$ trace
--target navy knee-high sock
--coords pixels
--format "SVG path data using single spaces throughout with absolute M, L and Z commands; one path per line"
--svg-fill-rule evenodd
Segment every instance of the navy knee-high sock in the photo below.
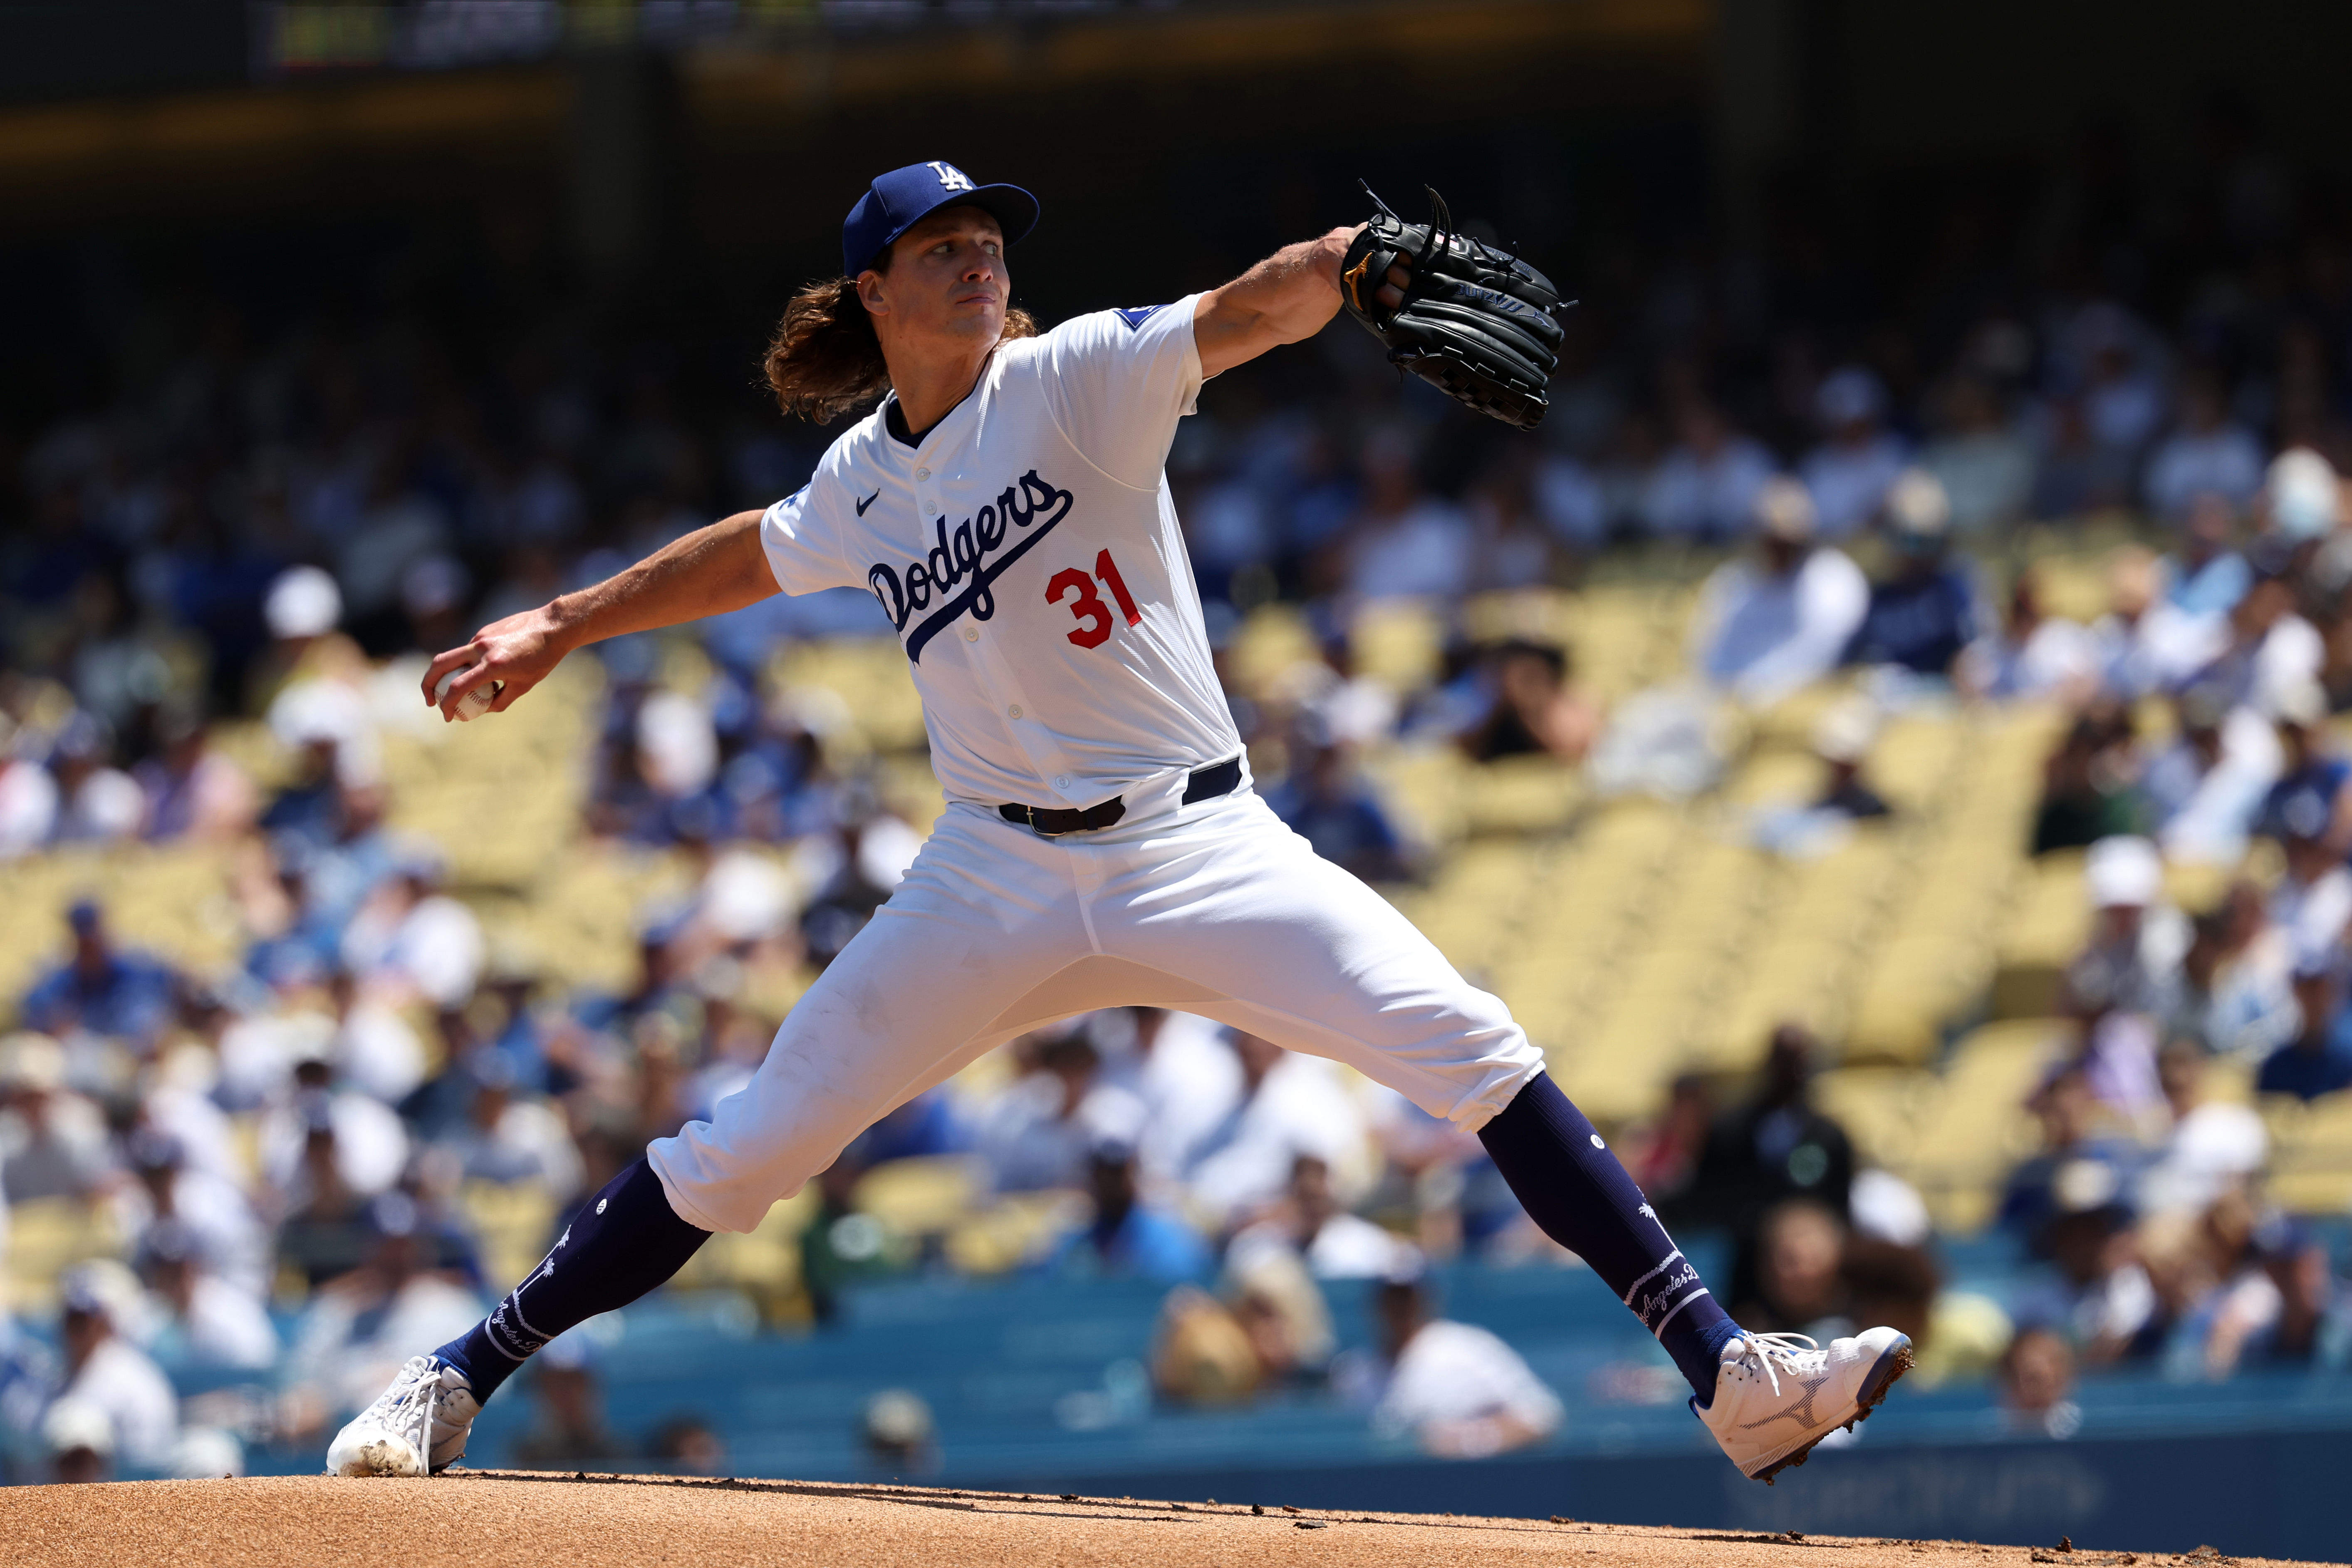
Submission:
M 1478 1135 L 1527 1213 L 1547 1235 L 1581 1257 L 1661 1342 L 1704 1404 L 1712 1400 L 1722 1348 L 1740 1331 L 1677 1248 L 1636 1184 L 1587 1120 L 1546 1074 L 1530 1080 Z
M 635 1300 L 672 1277 L 712 1234 L 678 1218 L 646 1160 L 641 1156 L 582 1207 L 547 1258 L 475 1329 L 433 1352 L 465 1373 L 478 1400 L 485 1400 L 530 1356 L 554 1337 L 588 1319 Z

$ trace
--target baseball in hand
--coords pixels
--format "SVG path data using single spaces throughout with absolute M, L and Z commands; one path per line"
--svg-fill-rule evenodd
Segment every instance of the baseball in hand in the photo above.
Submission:
M 475 688 L 467 692 L 457 705 L 453 716 L 458 722 L 467 722 L 488 711 L 503 689 L 504 682 L 494 680 Z M 453 670 L 444 676 L 436 687 L 435 695 L 436 703 L 444 700 L 458 672 Z

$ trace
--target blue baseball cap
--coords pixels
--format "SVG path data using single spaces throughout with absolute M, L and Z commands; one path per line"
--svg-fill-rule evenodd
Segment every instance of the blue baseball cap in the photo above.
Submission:
M 978 185 L 960 169 L 942 160 L 908 165 L 877 177 L 845 218 L 843 234 L 845 272 L 853 277 L 870 266 L 877 256 L 919 220 L 940 206 L 958 204 L 977 205 L 997 219 L 1007 247 L 1024 237 L 1036 223 L 1040 209 L 1038 200 L 1026 190 L 1011 184 Z

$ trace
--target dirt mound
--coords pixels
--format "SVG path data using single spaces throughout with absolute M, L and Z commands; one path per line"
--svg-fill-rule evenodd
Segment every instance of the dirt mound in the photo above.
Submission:
M 537 1568 L 812 1564 L 830 1568 L 920 1563 L 926 1568 L 1004 1563 L 1203 1565 L 1329 1564 L 1501 1568 L 1515 1563 L 1642 1568 L 1700 1563 L 1709 1568 L 1871 1568 L 2050 1562 L 2084 1567 L 2212 1568 L 2231 1559 L 1869 1540 L 1766 1536 L 1525 1520 L 1325 1512 L 1156 1501 L 777 1482 L 462 1471 L 431 1482 L 297 1478 L 0 1489 L 0 1556 L 16 1568 L 132 1568 L 143 1564 L 504 1564 Z

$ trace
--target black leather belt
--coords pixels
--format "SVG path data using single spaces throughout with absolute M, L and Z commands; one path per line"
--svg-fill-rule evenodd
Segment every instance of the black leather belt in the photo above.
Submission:
M 1124 818 L 1124 798 L 1116 796 L 1089 808 L 1038 808 L 1014 803 L 999 805 L 1000 815 L 1009 822 L 1029 826 L 1042 836 L 1054 837 L 1108 828 Z M 1239 785 L 1242 776 L 1242 762 L 1239 756 L 1192 772 L 1181 801 L 1185 805 L 1230 795 Z

